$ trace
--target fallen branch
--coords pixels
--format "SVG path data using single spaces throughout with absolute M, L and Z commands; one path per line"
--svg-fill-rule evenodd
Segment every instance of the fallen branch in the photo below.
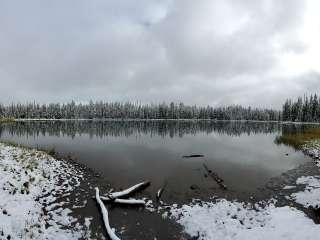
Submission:
M 122 191 L 116 192 L 111 193 L 105 196 L 106 197 L 110 199 L 114 199 L 126 197 L 136 192 L 145 188 L 151 184 L 149 183 L 151 182 L 147 181 L 135 185 L 129 188 Z
M 117 237 L 114 232 L 111 228 L 109 224 L 108 213 L 107 209 L 106 208 L 100 198 L 99 194 L 99 190 L 96 186 L 95 191 L 96 189 L 96 199 L 100 207 L 104 222 L 106 230 L 111 240 L 119 240 L 121 239 Z
M 100 199 L 103 201 L 107 201 L 111 203 L 127 204 L 138 205 L 145 205 L 145 201 L 144 200 L 132 199 L 121 199 L 117 198 L 115 199 L 111 199 L 108 197 L 100 196 Z

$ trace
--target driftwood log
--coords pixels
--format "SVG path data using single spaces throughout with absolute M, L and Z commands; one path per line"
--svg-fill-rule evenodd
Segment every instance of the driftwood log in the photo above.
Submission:
M 105 201 L 109 203 L 125 204 L 132 205 L 144 205 L 147 203 L 143 200 L 137 199 L 131 199 L 133 198 L 127 199 L 119 199 L 121 198 L 111 199 L 107 197 L 101 196 L 100 195 L 100 199 L 103 201 Z
M 120 240 L 120 238 L 118 238 L 112 229 L 109 224 L 108 212 L 106 207 L 104 205 L 100 198 L 99 191 L 99 190 L 96 186 L 95 191 L 96 189 L 96 199 L 98 204 L 99 204 L 105 227 L 106 230 L 111 240 Z
M 121 198 L 125 198 L 136 192 L 144 189 L 150 185 L 150 182 L 148 181 L 144 181 L 146 182 L 142 182 L 131 187 L 122 191 L 110 193 L 106 195 L 103 196 L 107 198 L 108 198 L 112 200 L 113 199 Z

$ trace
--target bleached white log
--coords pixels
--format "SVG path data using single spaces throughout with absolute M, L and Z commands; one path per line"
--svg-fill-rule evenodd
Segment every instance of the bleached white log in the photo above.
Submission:
M 144 200 L 134 199 L 123 199 L 115 198 L 117 199 L 112 199 L 108 197 L 102 196 L 100 196 L 100 199 L 104 201 L 110 201 L 115 203 L 124 204 L 141 205 L 145 205 L 145 201 Z
M 148 182 L 143 182 L 135 185 L 129 188 L 122 191 L 116 192 L 111 193 L 105 196 L 105 197 L 113 199 L 121 198 L 126 197 L 131 194 L 149 185 L 151 183 L 147 181 Z
M 112 229 L 109 224 L 108 213 L 108 212 L 101 199 L 100 198 L 99 194 L 99 190 L 96 186 L 95 191 L 96 189 L 96 199 L 100 207 L 104 222 L 105 227 L 107 232 L 109 236 L 112 240 L 120 240 L 120 238 L 118 238 Z

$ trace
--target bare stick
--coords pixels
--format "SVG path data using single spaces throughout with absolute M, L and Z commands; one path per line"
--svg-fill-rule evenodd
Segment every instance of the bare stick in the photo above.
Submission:
M 106 208 L 100 198 L 99 194 L 99 190 L 96 186 L 95 191 L 96 189 L 96 199 L 100 207 L 104 222 L 106 230 L 108 234 L 111 239 L 112 240 L 119 240 L 121 239 L 117 237 L 114 232 L 111 228 L 109 224 L 108 213 L 107 209 Z
M 165 182 L 161 188 L 157 191 L 156 197 L 158 201 L 160 200 L 161 196 L 165 189 L 167 185 L 167 181 L 165 181 Z

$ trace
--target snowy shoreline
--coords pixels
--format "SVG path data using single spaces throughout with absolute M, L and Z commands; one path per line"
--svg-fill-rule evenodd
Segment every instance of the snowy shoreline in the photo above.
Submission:
M 183 226 L 185 232 L 196 239 L 203 240 L 246 240 L 257 239 L 261 240 L 278 239 L 288 240 L 315 239 L 315 236 L 320 236 L 320 225 L 314 223 L 303 211 L 291 206 L 276 206 L 276 200 L 272 199 L 266 202 L 259 202 L 255 204 L 246 203 L 235 201 L 229 201 L 225 199 L 212 199 L 212 201 L 206 202 L 195 200 L 189 204 L 186 204 L 179 207 L 176 205 L 171 206 L 170 210 L 163 213 L 163 217 L 173 219 Z M 285 197 L 306 209 L 309 208 L 317 210 L 320 208 L 320 176 L 303 176 L 296 179 L 296 186 L 285 186 L 284 189 L 295 189 L 299 185 L 304 187 L 303 191 L 294 192 Z M 313 141 L 304 145 L 303 150 L 305 154 L 313 158 L 315 162 L 315 167 L 320 167 L 320 141 Z
M 63 206 L 64 202 L 57 201 L 57 197 L 62 196 L 68 196 L 72 190 L 80 185 L 82 177 L 82 172 L 66 162 L 55 159 L 44 152 L 25 148 L 11 146 L 0 143 L 0 223 L 0 239 L 76 239 L 83 238 L 87 233 L 87 226 L 81 226 L 74 217 L 69 214 L 73 211 Z
M 57 200 L 58 196 L 67 196 L 81 184 L 84 172 L 68 162 L 58 160 L 41 151 L 20 147 L 12 146 L 0 143 L 0 239 L 25 239 L 90 239 L 90 219 L 85 219 L 86 224 L 81 224 L 75 217 L 71 216 L 72 210 L 63 202 Z M 209 239 L 230 240 L 255 239 L 266 240 L 271 238 L 289 240 L 311 239 L 320 234 L 320 226 L 316 224 L 300 209 L 290 206 L 276 206 L 276 200 L 272 199 L 254 204 L 215 198 L 206 202 L 198 200 L 181 206 L 174 204 L 161 209 L 147 208 L 151 213 L 155 210 L 165 218 L 169 218 L 175 221 L 183 227 L 185 233 L 196 239 L 205 240 Z M 287 198 L 305 208 L 310 208 L 318 209 L 320 205 L 320 176 L 302 176 L 297 179 L 295 186 L 285 186 L 284 189 L 289 189 L 290 193 Z M 312 157 L 315 161 L 315 167 L 319 167 L 320 145 L 317 141 L 305 145 L 303 149 L 304 153 Z M 297 185 L 305 187 L 303 191 Z
M 84 166 L 58 158 L 53 157 L 42 151 L 21 146 L 17 146 L 13 143 L 0 143 L 0 239 L 42 239 L 53 240 L 60 239 L 64 240 L 87 239 L 106 239 L 106 234 L 102 226 L 100 213 L 96 207 L 96 201 L 93 197 L 93 186 L 100 186 L 104 192 L 111 188 L 105 181 L 89 169 Z M 116 234 L 125 235 L 127 230 L 125 223 L 112 222 L 112 226 L 117 226 L 118 232 Z M 152 202 L 144 199 L 133 203 L 146 204 L 147 209 Z M 173 232 L 178 235 L 182 232 L 179 227 L 179 231 Z M 146 210 L 144 215 L 150 215 L 150 211 Z M 133 222 L 129 222 L 128 226 L 136 224 Z M 178 228 L 178 224 L 176 226 L 169 229 Z M 164 220 L 157 214 L 158 218 Z

